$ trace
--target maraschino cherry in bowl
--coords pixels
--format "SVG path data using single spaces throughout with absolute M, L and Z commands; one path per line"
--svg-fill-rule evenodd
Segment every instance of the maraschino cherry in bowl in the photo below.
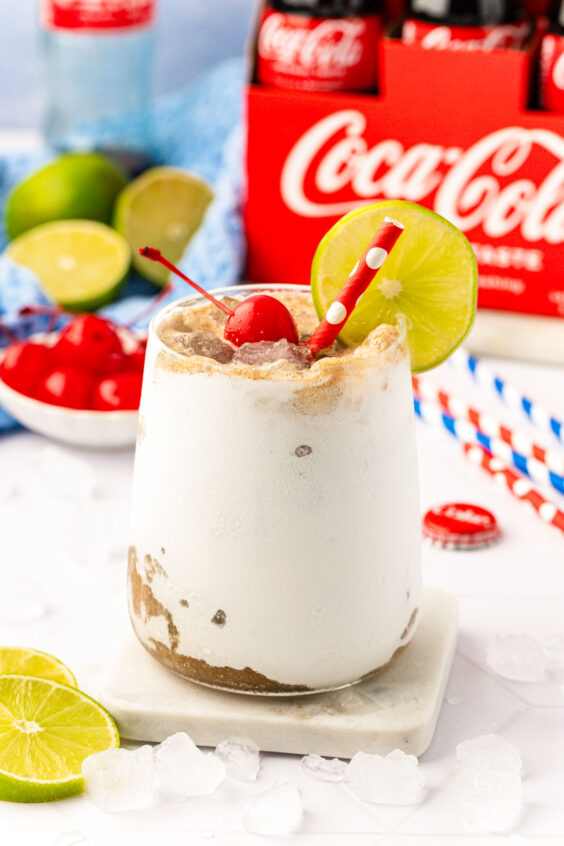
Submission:
M 73 317 L 61 331 L 44 333 L 22 341 L 15 341 L 0 352 L 0 404 L 23 426 L 48 437 L 74 445 L 92 448 L 117 448 L 132 445 L 136 439 L 138 411 L 145 352 L 145 340 L 126 328 L 117 326 L 100 316 L 80 314 Z

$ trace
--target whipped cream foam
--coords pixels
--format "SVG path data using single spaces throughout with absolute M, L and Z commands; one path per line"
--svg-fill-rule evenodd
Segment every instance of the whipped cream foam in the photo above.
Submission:
M 129 570 L 129 605 L 133 626 L 142 644 L 161 662 L 197 682 L 240 691 L 271 693 L 308 692 L 351 684 L 387 663 L 415 632 L 421 593 L 419 508 L 410 371 L 406 341 L 397 327 L 379 327 L 357 348 L 334 347 L 310 366 L 302 367 L 285 351 L 282 359 L 241 361 L 235 349 L 224 350 L 223 315 L 197 297 L 164 309 L 154 320 L 149 335 L 135 467 Z M 318 324 L 309 293 L 277 292 L 293 313 L 303 342 Z M 255 292 L 251 289 L 234 288 L 231 296 Z

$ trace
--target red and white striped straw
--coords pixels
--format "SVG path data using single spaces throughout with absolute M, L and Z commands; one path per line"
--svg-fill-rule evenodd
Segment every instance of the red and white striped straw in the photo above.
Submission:
M 436 386 L 432 381 L 413 375 L 412 380 L 414 392 L 425 401 L 438 403 L 449 415 L 456 419 L 469 421 L 484 434 L 492 438 L 496 438 L 507 444 L 516 452 L 536 460 L 558 474 L 564 476 L 564 457 L 562 453 L 544 448 L 525 435 L 513 430 L 495 418 L 467 404 L 464 400 L 454 396 Z
M 308 342 L 311 353 L 315 355 L 333 344 L 342 328 L 349 318 L 359 299 L 366 290 L 404 230 L 404 225 L 390 218 L 386 217 L 384 221 L 353 270 L 337 296 L 327 311 L 323 319 L 312 335 Z
M 476 444 L 464 443 L 463 448 L 465 453 L 471 462 L 481 467 L 493 477 L 495 481 L 504 486 L 517 498 L 527 503 L 533 507 L 543 522 L 554 526 L 564 532 L 564 512 L 554 503 L 547 499 L 534 488 L 530 481 L 511 469 L 498 458 L 492 456 L 482 447 Z

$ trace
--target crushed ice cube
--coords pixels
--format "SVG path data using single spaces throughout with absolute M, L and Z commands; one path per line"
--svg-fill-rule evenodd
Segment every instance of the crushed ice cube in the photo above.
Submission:
M 328 759 L 315 754 L 304 756 L 301 760 L 302 767 L 306 773 L 317 780 L 329 782 L 338 782 L 343 780 L 344 775 L 347 765 L 344 761 L 339 760 L 338 758 Z
M 395 750 L 386 756 L 357 752 L 346 767 L 344 780 L 348 788 L 362 801 L 379 804 L 394 805 L 407 805 L 416 803 L 424 784 L 424 779 L 415 756 L 406 754 L 400 750 Z
M 43 589 L 40 584 L 28 579 L 9 579 L 0 581 L 0 623 L 15 624 L 29 622 L 43 616 L 47 610 L 47 605 Z
M 152 804 L 154 792 L 155 766 L 153 747 L 146 745 L 132 751 L 121 748 L 112 749 L 91 755 L 83 761 L 82 772 L 85 783 L 85 790 L 90 799 L 101 809 L 108 812 L 116 812 L 143 808 Z
M 199 331 L 176 336 L 174 340 L 175 347 L 186 355 L 197 355 L 213 359 L 221 363 L 229 363 L 233 357 L 234 350 L 232 346 L 219 338 L 212 331 Z
M 547 658 L 540 644 L 532 637 L 524 635 L 509 635 L 505 636 L 497 635 L 487 645 L 487 664 L 496 674 L 512 680 L 526 682 L 540 682 L 546 678 L 548 663 Z
M 213 793 L 225 778 L 226 772 L 225 763 L 213 753 L 203 753 L 186 733 L 178 732 L 168 738 L 155 749 L 155 757 L 157 780 L 158 787 L 167 792 L 184 797 L 207 795 Z
M 62 833 L 53 840 L 50 844 L 50 846 L 74 846 L 85 841 L 86 839 L 86 835 L 78 831 L 68 831 Z
M 518 750 L 507 740 L 503 737 L 495 734 L 489 734 L 467 740 L 457 745 L 456 750 L 456 758 L 458 766 L 468 774 L 473 775 L 483 771 L 498 772 L 506 772 L 520 774 L 522 770 L 522 758 Z
M 465 801 L 465 809 L 467 822 L 474 827 L 487 832 L 498 833 L 509 831 L 517 824 L 520 816 L 522 804 L 522 786 L 520 776 L 514 772 L 486 771 L 479 772 L 474 778 L 472 791 Z
M 85 501 L 93 495 L 97 484 L 97 478 L 90 464 L 84 460 L 59 447 L 50 445 L 45 447 L 39 452 L 36 465 L 37 471 L 36 478 L 43 492 L 46 496 L 76 501 Z
M 559 634 L 545 635 L 540 640 L 540 644 L 547 660 L 549 669 L 557 671 L 564 669 L 564 635 Z
M 235 780 L 248 782 L 256 780 L 260 766 L 260 753 L 259 748 L 252 739 L 236 737 L 224 740 L 217 745 L 216 754 L 226 765 L 227 775 Z
M 291 343 L 285 339 L 274 342 L 264 341 L 243 344 L 234 352 L 233 361 L 240 363 L 259 366 L 285 360 L 291 363 L 299 370 L 309 368 L 311 364 L 311 357 L 307 347 Z
M 244 810 L 242 821 L 244 829 L 255 834 L 274 835 L 284 836 L 298 830 L 303 817 L 303 805 L 299 790 L 294 783 L 286 782 L 276 782 L 272 787 L 258 794 L 249 801 Z

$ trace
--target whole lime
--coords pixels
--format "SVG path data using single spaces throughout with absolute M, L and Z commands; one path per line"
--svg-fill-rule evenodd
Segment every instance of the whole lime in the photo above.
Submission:
M 26 178 L 16 186 L 8 198 L 5 207 L 5 223 L 8 237 L 12 239 L 35 226 L 51 221 L 74 219 L 87 219 L 111 223 L 115 199 L 126 183 L 124 175 L 105 157 L 96 153 L 66 153 Z

